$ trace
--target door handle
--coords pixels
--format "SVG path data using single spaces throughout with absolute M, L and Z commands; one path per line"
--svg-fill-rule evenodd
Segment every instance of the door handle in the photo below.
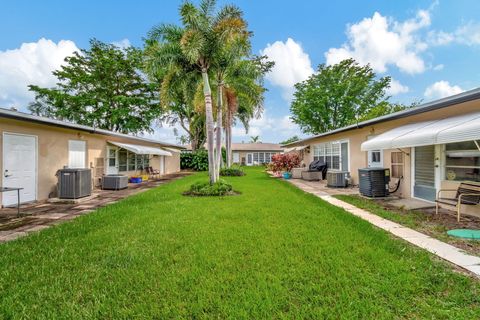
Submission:
M 12 176 L 12 174 L 8 174 L 8 170 L 5 170 L 4 175 L 4 177 L 8 178 L 8 177 Z

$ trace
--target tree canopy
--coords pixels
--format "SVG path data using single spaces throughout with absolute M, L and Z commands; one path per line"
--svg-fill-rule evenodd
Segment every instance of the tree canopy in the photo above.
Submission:
M 52 72 L 58 79 L 57 87 L 51 88 L 43 88 L 33 85 L 28 86 L 35 94 L 35 101 L 29 105 L 30 111 L 35 114 L 118 132 L 127 133 L 136 133 L 146 131 L 152 131 L 151 126 L 153 121 L 158 118 L 161 112 L 158 99 L 158 90 L 154 84 L 148 82 L 140 70 L 142 66 L 142 55 L 140 50 L 131 47 L 124 49 L 92 39 L 90 43 L 90 49 L 84 49 L 65 59 L 65 63 L 60 69 Z
M 300 138 L 296 135 L 293 136 L 285 140 L 280 142 L 280 145 L 286 145 L 300 140 Z
M 352 59 L 346 59 L 335 65 L 328 66 L 323 63 L 318 67 L 318 71 L 306 80 L 295 85 L 296 91 L 291 105 L 292 119 L 305 133 L 316 134 L 322 133 L 385 114 L 407 108 L 400 104 L 390 104 L 386 89 L 390 88 L 391 77 L 378 78 L 369 65 L 361 66 Z

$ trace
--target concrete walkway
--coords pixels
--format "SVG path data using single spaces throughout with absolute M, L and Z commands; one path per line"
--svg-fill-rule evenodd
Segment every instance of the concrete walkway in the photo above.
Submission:
M 313 194 L 331 204 L 342 208 L 348 212 L 365 220 L 373 225 L 390 233 L 416 246 L 426 250 L 445 260 L 473 273 L 480 278 L 480 257 L 470 255 L 459 249 L 453 246 L 419 232 L 378 216 L 367 211 L 356 207 L 333 197 L 325 192 L 317 190 L 304 181 L 297 179 L 290 179 L 289 182 L 306 192 Z

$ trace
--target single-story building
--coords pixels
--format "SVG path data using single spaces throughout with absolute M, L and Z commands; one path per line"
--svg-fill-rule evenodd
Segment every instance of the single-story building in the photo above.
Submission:
M 121 173 L 129 176 L 144 173 L 147 166 L 158 170 L 162 174 L 166 174 L 180 171 L 180 152 L 184 147 L 131 135 L 123 134 L 62 121 L 32 115 L 16 111 L 0 108 L 0 147 L 1 153 L 0 170 L 2 174 L 1 187 L 23 187 L 20 198 L 22 203 L 44 200 L 55 195 L 57 180 L 56 174 L 58 170 L 64 168 L 92 168 L 92 184 L 98 186 L 103 175 Z M 6 192 L 0 195 L 0 205 L 5 206 L 15 205 L 17 201 L 17 196 L 15 192 Z
M 257 143 L 232 143 L 232 161 L 234 164 L 238 164 L 250 166 L 264 164 L 271 162 L 271 157 L 275 154 L 284 152 L 279 144 L 269 143 L 255 142 Z
M 434 202 L 439 189 L 456 189 L 461 181 L 469 181 L 480 182 L 480 88 L 424 104 L 416 107 L 313 136 L 282 146 L 286 148 L 297 148 L 304 151 L 304 164 L 306 165 L 319 158 L 326 162 L 330 170 L 349 171 L 354 185 L 358 183 L 358 169 L 368 167 L 380 167 L 389 168 L 393 178 L 402 180 L 396 195 L 406 198 L 410 197 Z M 468 206 L 467 210 L 480 212 L 478 207 Z

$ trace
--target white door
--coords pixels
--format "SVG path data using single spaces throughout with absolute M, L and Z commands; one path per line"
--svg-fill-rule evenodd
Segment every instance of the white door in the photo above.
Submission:
M 252 166 L 253 164 L 253 155 L 252 153 L 248 153 L 247 156 L 247 160 L 246 162 L 247 166 Z
M 368 151 L 368 167 L 383 167 L 383 150 L 371 150 L 373 151 Z
M 2 187 L 18 187 L 23 188 L 20 193 L 20 202 L 22 203 L 35 201 L 37 188 L 37 137 L 27 135 L 4 133 L 3 138 L 3 171 Z M 2 204 L 5 206 L 17 205 L 17 192 L 10 191 L 2 194 Z
M 239 154 L 238 152 L 234 152 L 233 155 L 233 163 L 240 163 L 240 159 Z
M 106 163 L 107 161 L 106 172 L 108 174 L 118 174 L 119 172 L 118 148 L 109 146 L 107 148 L 107 156 Z
M 86 141 L 78 140 L 69 140 L 69 158 L 68 167 L 71 168 L 86 168 Z

